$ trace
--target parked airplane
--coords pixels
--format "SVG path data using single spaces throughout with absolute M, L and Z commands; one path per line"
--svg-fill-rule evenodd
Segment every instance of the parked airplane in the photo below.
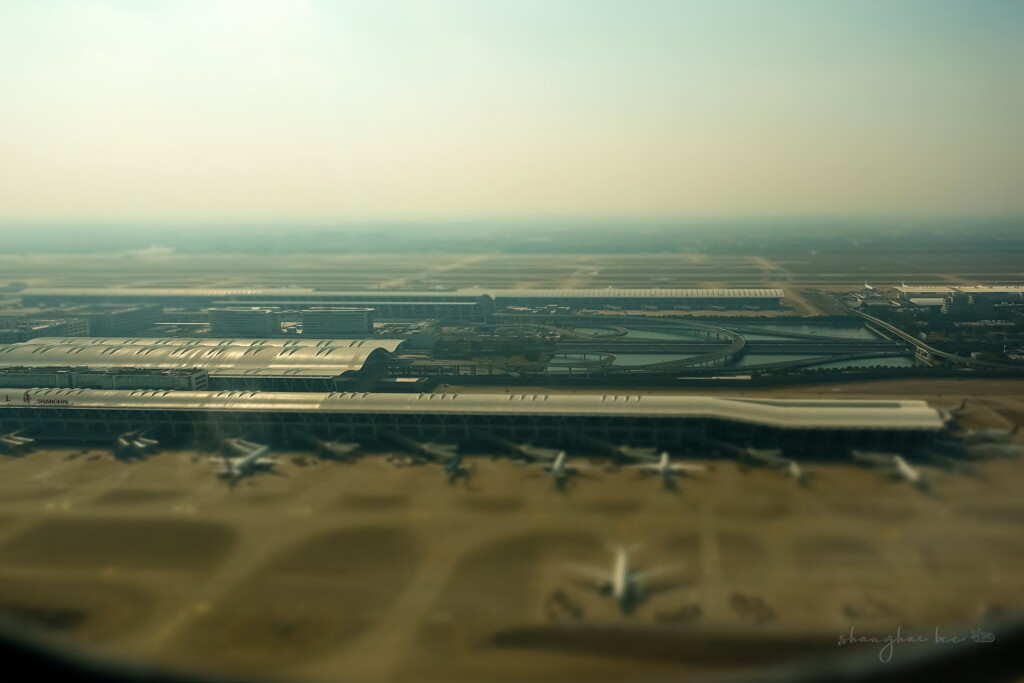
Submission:
M 311 447 L 320 458 L 348 462 L 353 461 L 362 444 L 351 442 L 339 442 L 334 440 L 326 441 L 305 433 L 295 431 L 291 432 L 295 438 Z
M 653 462 L 658 460 L 658 449 L 651 447 L 634 447 L 626 445 L 617 445 L 576 432 L 572 434 L 573 438 L 584 445 L 612 458 L 620 464 L 626 461 L 633 462 L 642 461 Z
M 560 451 L 552 463 L 531 463 L 526 466 L 543 468 L 545 472 L 554 478 L 556 488 L 559 490 L 564 490 L 569 479 L 575 476 L 582 476 L 582 470 L 589 469 L 587 465 L 568 465 L 566 451 Z
M 156 451 L 159 445 L 159 441 L 147 437 L 153 428 L 130 431 L 120 434 L 115 439 L 113 448 L 115 457 L 122 459 L 141 458 Z
M 1011 440 L 1018 431 L 1020 426 L 1019 424 L 1010 429 L 992 428 L 972 430 L 966 432 L 961 438 L 964 444 L 970 445 L 988 443 L 1005 443 Z
M 851 452 L 854 459 L 867 465 L 887 471 L 895 478 L 903 480 L 922 490 L 927 490 L 929 486 L 928 481 L 920 471 L 908 463 L 902 456 L 895 454 L 855 451 Z
M 437 444 L 430 442 L 421 442 L 394 432 L 386 431 L 382 434 L 396 443 L 408 449 L 419 456 L 421 463 L 440 460 L 445 461 L 456 456 L 457 446 L 452 444 Z
M 26 430 L 23 429 L 12 432 L 6 434 L 0 435 L 0 451 L 9 454 L 22 454 L 31 450 L 36 440 L 19 435 Z
M 474 436 L 479 439 L 490 443 L 502 449 L 514 458 L 526 461 L 547 460 L 551 460 L 555 459 L 560 451 L 553 449 L 537 447 L 529 444 L 516 443 L 494 435 L 483 432 L 475 432 Z
M 781 451 L 760 449 L 747 449 L 747 455 L 750 459 L 763 465 L 777 470 L 783 472 L 800 484 L 806 485 L 809 481 L 811 473 L 803 469 L 796 460 L 778 456 L 776 453 L 781 453 Z
M 259 471 L 265 471 L 272 470 L 276 464 L 276 457 L 269 455 L 270 447 L 266 445 L 255 444 L 241 439 L 227 439 L 224 443 L 226 447 L 243 455 L 233 457 L 225 455 L 221 466 L 218 470 L 218 476 L 228 480 L 232 487 L 242 479 Z
M 614 549 L 614 559 L 611 571 L 585 565 L 571 563 L 566 566 L 579 574 L 587 576 L 593 583 L 593 587 L 601 593 L 614 599 L 623 613 L 628 613 L 654 593 L 672 586 L 654 587 L 646 583 L 656 576 L 667 574 L 681 569 L 682 565 L 659 567 L 638 571 L 630 567 L 628 550 L 620 545 Z
M 1008 443 L 988 443 L 968 447 L 967 452 L 969 457 L 979 459 L 1014 458 L 1024 456 L 1024 445 Z
M 944 422 L 950 422 L 962 414 L 966 409 L 967 400 L 965 397 L 960 405 L 954 408 L 946 409 L 940 409 L 939 411 Z
M 625 466 L 630 469 L 636 469 L 645 474 L 656 475 L 661 476 L 665 488 L 674 488 L 676 476 L 690 472 L 706 472 L 708 468 L 704 465 L 692 464 L 672 463 L 668 452 L 663 451 L 657 463 L 646 463 Z
M 469 481 L 473 474 L 474 469 L 471 464 L 468 466 L 463 464 L 463 455 L 457 454 L 447 460 L 444 464 L 444 470 L 449 484 L 453 484 L 461 478 L 465 481 L 468 487 Z

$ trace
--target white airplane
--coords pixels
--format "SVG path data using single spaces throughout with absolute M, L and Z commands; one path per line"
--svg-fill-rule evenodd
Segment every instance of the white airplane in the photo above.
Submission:
M 244 455 L 233 457 L 225 455 L 217 472 L 220 477 L 228 480 L 232 487 L 242 479 L 259 471 L 272 470 L 276 463 L 276 457 L 269 455 L 270 446 L 256 444 L 240 439 L 227 439 L 224 444 L 229 448 Z
M 419 456 L 423 462 L 440 460 L 446 461 L 456 456 L 457 446 L 452 444 L 437 444 L 430 442 L 421 442 L 393 432 L 383 432 L 384 435 L 400 445 L 408 449 Z
M 475 436 L 503 449 L 515 458 L 521 459 L 526 461 L 545 460 L 554 460 L 560 451 L 553 449 L 537 447 L 530 444 L 516 443 L 491 434 L 481 432 L 477 432 Z
M 543 468 L 545 472 L 553 477 L 555 482 L 556 488 L 563 491 L 570 477 L 581 475 L 582 471 L 590 468 L 585 465 L 568 465 L 567 460 L 567 455 L 565 451 L 560 451 L 552 463 L 531 463 L 526 466 Z
M 659 567 L 638 571 L 630 567 L 628 550 L 624 547 L 619 546 L 614 549 L 614 561 L 610 572 L 600 568 L 572 563 L 565 565 L 570 569 L 589 578 L 593 583 L 593 587 L 601 593 L 614 599 L 623 613 L 628 613 L 658 589 L 644 584 L 656 576 L 667 574 L 681 569 L 682 565 Z
M 579 433 L 573 433 L 573 438 L 603 454 L 613 457 L 617 462 L 628 461 L 644 461 L 653 462 L 658 460 L 658 449 L 651 447 L 634 447 L 626 445 L 617 445 Z
M 342 461 L 351 461 L 354 455 L 359 451 L 361 444 L 352 442 L 339 442 L 334 440 L 326 441 L 308 434 L 295 432 L 294 436 L 311 447 L 318 456 L 326 459 Z
M 1020 445 L 1008 443 L 988 443 L 968 447 L 967 452 L 969 457 L 979 459 L 1014 458 L 1024 455 L 1024 445 Z
M 671 463 L 669 452 L 663 451 L 657 463 L 645 463 L 625 466 L 626 468 L 638 470 L 645 474 L 660 475 L 665 487 L 670 488 L 674 487 L 676 475 L 692 472 L 705 472 L 709 469 L 705 465 L 693 464 Z
M 1010 429 L 990 428 L 967 431 L 960 439 L 967 445 L 990 443 L 1005 443 L 1011 440 L 1018 431 L 1020 426 L 1019 424 Z
M 120 459 L 124 459 L 144 456 L 157 450 L 159 442 L 146 436 L 152 429 L 146 429 L 136 430 L 123 433 L 117 436 L 114 443 L 114 456 Z
M 803 469 L 796 460 L 782 457 L 776 454 L 781 452 L 774 449 L 769 450 L 763 449 L 747 449 L 746 454 L 751 459 L 757 461 L 766 466 L 783 472 L 797 482 L 801 484 L 807 484 L 810 478 L 811 473 Z
M 938 409 L 944 422 L 950 422 L 966 411 L 967 398 L 964 398 L 960 405 L 954 408 L 944 409 Z
M 0 451 L 10 454 L 19 454 L 27 452 L 33 447 L 35 440 L 28 437 L 20 436 L 24 429 L 11 432 L 6 434 L 0 435 Z
M 902 456 L 895 454 L 852 451 L 853 458 L 867 465 L 888 471 L 894 478 L 901 479 L 922 490 L 926 490 L 929 486 L 928 481 L 919 470 L 908 463 Z
M 864 286 L 864 290 L 870 291 L 874 291 L 874 287 L 870 286 L 865 280 Z

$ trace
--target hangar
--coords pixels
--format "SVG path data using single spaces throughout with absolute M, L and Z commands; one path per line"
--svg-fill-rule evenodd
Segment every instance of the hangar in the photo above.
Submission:
M 0 428 L 6 432 L 37 424 L 46 434 L 73 437 L 99 437 L 148 426 L 154 427 L 162 440 L 190 440 L 251 434 L 272 443 L 284 443 L 296 431 L 333 436 L 344 434 L 361 441 L 377 439 L 383 429 L 416 438 L 443 439 L 464 443 L 483 432 L 522 442 L 569 444 L 576 433 L 617 443 L 677 449 L 694 448 L 704 436 L 758 447 L 779 447 L 816 459 L 842 458 L 849 448 L 902 448 L 927 442 L 944 427 L 940 414 L 922 401 L 814 401 L 685 396 L 530 394 L 399 394 L 282 392 L 59 389 L 0 389 Z

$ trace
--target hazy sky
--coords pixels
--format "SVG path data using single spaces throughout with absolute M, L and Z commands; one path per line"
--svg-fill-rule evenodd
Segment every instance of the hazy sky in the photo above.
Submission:
M 379 0 L 1 0 L 0 16 L 0 220 L 368 219 L 567 215 L 738 215 L 810 213 L 1024 213 L 1024 2 L 1013 0 L 832 1 L 448 0 L 409 2 Z

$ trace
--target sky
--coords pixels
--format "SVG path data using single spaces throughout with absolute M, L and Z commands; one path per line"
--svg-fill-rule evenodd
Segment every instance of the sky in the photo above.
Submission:
M 0 221 L 86 222 L 439 220 L 468 218 L 849 215 L 1024 215 L 1024 3 L 1013 0 L 705 0 L 372 0 L 2 0 L 0 9 Z

